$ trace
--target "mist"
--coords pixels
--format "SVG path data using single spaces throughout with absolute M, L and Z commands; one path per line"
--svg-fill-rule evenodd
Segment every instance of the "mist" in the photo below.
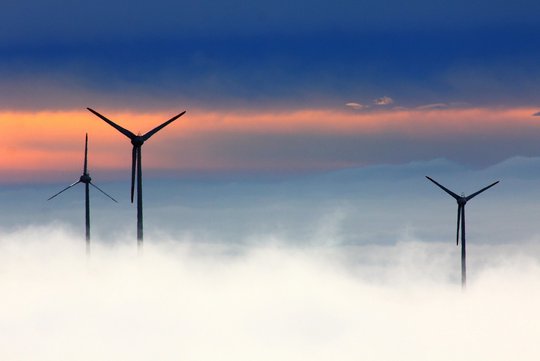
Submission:
M 5 360 L 112 359 L 152 360 L 337 360 L 480 360 L 536 360 L 540 354 L 537 344 L 540 292 L 540 248 L 533 242 L 519 246 L 470 246 L 469 287 L 464 293 L 459 283 L 459 250 L 453 245 L 411 239 L 384 246 L 373 245 L 321 247 L 291 246 L 291 240 L 267 237 L 256 245 L 199 244 L 185 239 L 148 239 L 142 255 L 138 255 L 133 240 L 120 239 L 113 244 L 95 241 L 90 259 L 85 258 L 83 240 L 61 226 L 28 228 L 0 234 L 0 291 L 2 295 L 0 314 L 0 358 Z
M 85 257 L 83 189 L 75 187 L 49 202 L 44 201 L 65 184 L 34 184 L 4 185 L 0 191 L 0 290 L 0 360 L 103 360 L 278 360 L 537 360 L 540 355 L 537 345 L 540 293 L 540 237 L 537 227 L 539 190 L 536 158 L 515 158 L 485 169 L 472 169 L 443 160 L 371 167 L 288 177 L 198 180 L 157 179 L 150 174 L 145 182 L 145 242 L 143 254 L 138 255 L 135 238 L 135 209 L 128 200 L 129 183 L 100 181 L 99 186 L 121 202 L 117 205 L 95 191 L 91 195 L 92 219 L 92 257 Z M 460 249 L 455 244 L 456 202 L 424 178 L 428 174 L 458 193 L 471 193 L 498 179 L 502 182 L 467 204 L 467 290 L 462 292 L 460 281 Z
M 539 178 L 540 158 L 517 158 L 483 169 L 473 169 L 443 160 L 394 165 L 365 167 L 324 173 L 276 177 L 233 177 L 190 179 L 159 179 L 148 172 L 144 181 L 144 203 L 145 235 L 154 239 L 172 238 L 189 240 L 198 243 L 257 245 L 264 239 L 280 238 L 295 245 L 329 246 L 342 245 L 381 244 L 389 245 L 412 238 L 428 242 L 455 242 L 457 205 L 454 200 L 423 177 L 428 174 L 457 193 L 470 194 L 497 180 L 502 182 L 467 204 L 467 232 L 469 244 L 516 244 L 540 237 L 540 233 L 536 225 L 540 212 L 537 202 L 540 196 Z M 45 200 L 79 177 L 78 169 L 64 183 L 4 185 L 0 188 L 0 230 L 12 232 L 28 226 L 43 227 L 58 225 L 81 237 L 84 233 L 84 187 L 74 187 L 49 202 Z M 115 203 L 91 189 L 91 214 L 92 236 L 112 244 L 119 239 L 133 239 L 135 235 L 136 208 L 129 201 L 129 173 L 125 172 L 125 181 L 107 182 L 103 174 L 93 174 L 98 185 L 120 203 Z

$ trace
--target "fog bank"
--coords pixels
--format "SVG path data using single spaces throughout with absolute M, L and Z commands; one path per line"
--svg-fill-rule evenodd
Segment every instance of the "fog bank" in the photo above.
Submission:
M 142 257 L 137 255 L 134 239 L 126 238 L 112 242 L 95 241 L 91 259 L 86 260 L 83 243 L 78 236 L 56 225 L 1 232 L 0 237 L 0 293 L 3 299 L 0 311 L 0 358 L 4 360 L 53 360 L 66 359 L 89 360 L 360 360 L 537 360 L 540 355 L 537 345 L 540 293 L 540 248 L 532 241 L 514 245 L 470 245 L 469 288 L 462 293 L 459 283 L 459 250 L 454 244 L 421 241 L 405 236 L 392 246 L 362 245 L 344 246 L 320 245 L 299 246 L 290 240 L 267 235 L 250 245 L 211 243 L 171 237 L 147 239 Z

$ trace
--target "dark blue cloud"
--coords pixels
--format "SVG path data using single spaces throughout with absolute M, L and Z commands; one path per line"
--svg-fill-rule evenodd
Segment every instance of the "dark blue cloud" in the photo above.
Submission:
M 349 31 L 379 31 L 385 29 L 401 30 L 442 29 L 466 29 L 505 24 L 537 24 L 536 16 L 540 9 L 538 2 L 527 0 L 509 2 L 502 0 L 473 2 L 462 0 L 441 3 L 436 1 L 420 0 L 405 1 L 393 0 L 383 2 L 346 0 L 337 2 L 318 0 L 306 0 L 282 2 L 270 1 L 248 1 L 235 0 L 220 2 L 205 0 L 195 1 L 183 1 L 161 0 L 151 2 L 138 0 L 128 2 L 97 0 L 91 2 L 52 0 L 47 2 L 37 1 L 12 1 L 4 2 L 0 19 L 3 28 L 1 39 L 7 40 L 20 39 L 41 39 L 45 38 L 85 40 L 99 39 L 104 40 L 111 36 L 129 38 L 158 38 L 166 34 L 208 35 L 225 34 L 269 34 L 338 29 Z
M 453 2 L 444 6 L 422 1 L 365 4 L 349 1 L 329 5 L 323 2 L 294 2 L 290 4 L 230 2 L 224 3 L 134 2 L 127 6 L 116 2 L 68 3 L 58 1 L 45 4 L 9 3 L 0 18 L 4 30 L 0 38 L 0 73 L 5 80 L 0 89 L 3 107 L 79 106 L 84 100 L 101 104 L 113 101 L 134 107 L 142 96 L 151 104 L 161 106 L 181 101 L 208 105 L 278 103 L 292 106 L 342 104 L 344 100 L 373 99 L 386 94 L 395 99 L 398 105 L 419 105 L 444 101 L 534 103 L 540 76 L 536 65 L 540 57 L 540 28 L 533 19 L 534 10 L 540 7 L 536 2 L 509 6 L 500 2 L 481 4 Z

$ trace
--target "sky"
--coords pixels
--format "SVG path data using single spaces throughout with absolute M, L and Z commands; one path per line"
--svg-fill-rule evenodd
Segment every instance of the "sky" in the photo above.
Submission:
M 266 1 L 251 3 L 236 1 L 221 4 L 205 1 L 195 3 L 178 1 L 132 2 L 129 7 L 119 2 L 17 2 L 7 3 L 0 20 L 2 24 L 2 106 L 8 109 L 82 109 L 89 104 L 116 109 L 134 108 L 141 110 L 173 108 L 268 108 L 339 107 L 348 102 L 370 103 L 375 99 L 388 96 L 396 100 L 396 105 L 410 107 L 452 102 L 491 106 L 536 106 L 534 92 L 537 88 L 538 26 L 535 16 L 539 5 L 532 1 L 504 2 L 474 2 L 458 1 L 447 3 L 418 0 L 405 3 L 399 1 L 371 2 L 343 1 L 338 4 L 319 1 L 272 2 Z
M 6 306 L 0 312 L 0 358 L 24 360 L 94 359 L 159 359 L 212 360 L 330 360 L 420 360 L 539 359 L 536 343 L 540 270 L 538 218 L 540 214 L 540 138 L 539 3 L 531 1 L 342 1 L 246 2 L 122 1 L 55 1 L 6 1 L 0 14 L 0 287 Z M 145 215 L 145 254 L 137 256 L 135 244 L 135 207 L 129 202 L 130 141 L 87 110 L 88 106 L 133 132 L 143 134 L 185 110 L 184 115 L 145 142 L 142 153 Z M 456 202 L 424 178 L 427 174 L 459 194 L 470 194 L 495 181 L 501 182 L 466 205 L 469 283 L 466 293 L 460 290 L 459 249 L 455 244 Z M 89 134 L 89 170 L 95 184 L 120 201 L 116 204 L 92 189 L 92 257 L 84 255 L 83 187 L 79 185 L 48 202 L 47 198 L 78 179 L 82 171 L 85 132 Z
M 450 4 L 421 0 L 404 3 L 397 1 L 374 3 L 345 1 L 336 4 L 319 1 L 271 2 L 188 3 L 180 1 L 133 2 L 127 7 L 121 2 L 9 2 L 0 16 L 3 31 L 0 40 L 0 119 L 5 133 L 0 168 L 3 182 L 24 181 L 36 175 L 55 179 L 56 170 L 66 171 L 64 159 L 75 160 L 80 151 L 80 139 L 89 131 L 96 170 L 127 168 L 126 157 L 121 155 L 119 134 L 84 109 L 89 106 L 134 131 L 144 132 L 184 110 L 188 113 L 160 135 L 145 159 L 145 167 L 181 174 L 206 173 L 224 174 L 313 172 L 380 164 L 398 164 L 442 158 L 474 166 L 489 166 L 516 156 L 538 157 L 535 140 L 539 74 L 537 67 L 540 28 L 533 14 L 540 10 L 537 2 L 454 2 Z

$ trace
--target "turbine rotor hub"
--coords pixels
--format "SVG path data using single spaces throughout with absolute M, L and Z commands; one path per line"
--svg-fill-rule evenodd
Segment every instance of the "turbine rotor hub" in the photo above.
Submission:
M 82 174 L 80 178 L 80 182 L 84 183 L 86 184 L 91 182 L 91 176 L 90 178 L 89 174 Z
M 143 137 L 141 136 L 136 136 L 131 139 L 131 142 L 134 147 L 135 146 L 139 147 L 143 145 L 144 141 Z

